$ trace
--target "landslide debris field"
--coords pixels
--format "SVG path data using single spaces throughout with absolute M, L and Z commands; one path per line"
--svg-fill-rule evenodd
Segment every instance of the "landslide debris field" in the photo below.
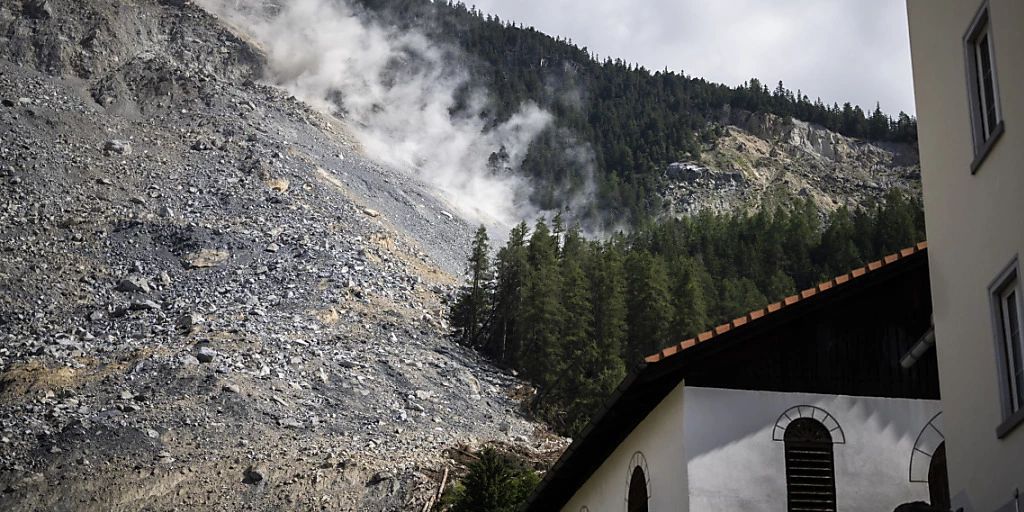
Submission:
M 200 8 L 184 1 L 14 0 L 0 4 L 0 510 L 421 510 L 436 497 L 443 476 L 462 449 L 495 442 L 543 461 L 557 455 L 566 442 L 519 414 L 522 383 L 446 339 L 445 317 L 472 227 L 448 213 L 428 188 L 410 177 L 367 161 L 345 135 L 344 122 L 313 111 L 281 91 L 259 83 L 264 61 L 259 49 L 234 35 Z

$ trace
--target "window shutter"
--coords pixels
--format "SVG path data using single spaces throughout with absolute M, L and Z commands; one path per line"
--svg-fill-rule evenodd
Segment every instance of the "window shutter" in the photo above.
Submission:
M 833 450 L 832 439 L 827 429 L 819 421 L 808 418 L 799 418 L 789 424 L 784 435 L 787 485 L 788 508 L 789 512 L 836 512 L 836 497 Z

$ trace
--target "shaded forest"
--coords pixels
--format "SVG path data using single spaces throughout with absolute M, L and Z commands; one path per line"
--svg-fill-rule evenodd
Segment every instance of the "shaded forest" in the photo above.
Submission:
M 877 105 L 871 113 L 849 103 L 829 105 L 798 90 L 794 93 L 780 82 L 772 88 L 755 78 L 735 88 L 689 76 L 680 70 L 653 71 L 618 59 L 602 58 L 570 41 L 482 13 L 461 3 L 423 0 L 353 0 L 381 24 L 404 30 L 415 29 L 465 55 L 470 79 L 463 94 L 467 99 L 472 88 L 489 91 L 492 109 L 485 114 L 494 125 L 507 119 L 526 102 L 534 102 L 554 115 L 555 122 L 534 141 L 519 171 L 532 178 L 535 188 L 533 203 L 545 210 L 565 209 L 566 201 L 592 180 L 596 186 L 595 200 L 566 216 L 577 219 L 629 219 L 633 225 L 640 225 L 660 211 L 659 189 L 668 163 L 695 159 L 722 134 L 719 119 L 725 106 L 816 123 L 844 135 L 876 141 L 916 143 L 916 119 L 902 112 L 891 118 Z M 499 148 L 491 157 L 492 172 L 508 172 L 507 154 Z
M 492 254 L 486 229 L 478 230 L 468 263 L 468 279 L 453 308 L 451 321 L 459 342 L 478 349 L 500 365 L 516 370 L 539 389 L 531 405 L 532 411 L 566 435 L 578 435 L 629 370 L 645 356 L 698 333 L 924 239 L 923 211 L 920 202 L 892 190 L 878 207 L 851 212 L 842 207 L 823 222 L 811 201 L 769 213 L 706 214 L 643 226 L 631 234 L 620 234 L 606 241 L 585 240 L 577 227 L 563 227 L 561 217 L 538 221 L 531 229 L 524 222 L 511 230 L 507 243 Z

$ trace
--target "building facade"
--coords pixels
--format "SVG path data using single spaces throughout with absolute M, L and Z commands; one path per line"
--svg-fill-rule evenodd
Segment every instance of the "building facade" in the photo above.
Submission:
M 636 474 L 641 476 L 649 511 L 712 511 L 781 512 L 803 494 L 805 510 L 892 511 L 898 504 L 930 500 L 927 473 L 911 476 L 910 471 L 916 450 L 931 452 L 938 446 L 931 425 L 941 430 L 939 401 L 753 391 L 694 387 L 679 385 L 618 447 L 561 510 L 630 511 L 630 489 Z M 802 418 L 824 425 L 829 437 L 821 446 L 820 465 L 796 450 L 786 438 L 795 421 Z M 794 464 L 806 464 L 805 488 L 797 487 Z
M 1024 427 L 1024 343 L 1021 339 L 1023 309 L 1020 260 L 1024 255 L 1024 197 L 1024 2 L 1017 0 L 907 0 L 918 119 L 923 188 L 928 236 L 935 332 L 941 387 L 951 497 L 954 510 L 1018 512 L 1024 509 Z
M 761 309 L 653 355 L 622 384 L 605 409 L 554 466 L 531 501 L 529 510 L 649 512 L 653 511 L 890 511 L 908 502 L 941 502 L 945 493 L 944 441 L 935 352 L 929 349 L 931 308 L 926 253 L 924 243 Z

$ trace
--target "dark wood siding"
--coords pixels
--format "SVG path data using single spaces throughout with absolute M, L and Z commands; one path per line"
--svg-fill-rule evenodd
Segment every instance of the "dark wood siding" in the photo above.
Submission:
M 699 364 L 687 365 L 685 378 L 688 385 L 725 388 L 913 398 L 939 398 L 935 349 L 931 350 L 907 370 L 900 365 L 900 360 L 931 326 L 931 309 L 927 265 L 917 265 L 892 279 L 847 291 L 844 295 L 800 311 L 781 311 L 776 315 L 790 314 L 790 318 L 776 322 L 773 326 L 715 347 L 700 358 Z

